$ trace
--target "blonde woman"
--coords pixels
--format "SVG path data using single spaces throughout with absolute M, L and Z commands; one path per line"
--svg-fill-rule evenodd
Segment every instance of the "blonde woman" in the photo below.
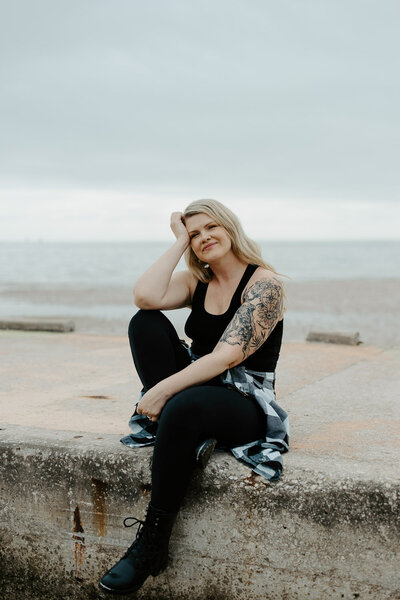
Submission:
M 134 288 L 135 303 L 140 309 L 130 321 L 129 336 L 133 358 L 143 389 L 130 422 L 133 433 L 122 440 L 126 445 L 137 447 L 154 444 L 151 497 L 145 520 L 133 519 L 139 526 L 135 540 L 121 560 L 104 575 L 99 584 L 103 591 L 118 594 L 129 594 L 139 589 L 149 575 L 157 576 L 167 566 L 169 537 L 194 468 L 198 462 L 204 467 L 215 446 L 231 450 L 235 457 L 252 467 L 255 472 L 269 479 L 278 479 L 282 468 L 281 453 L 288 450 L 288 416 L 275 402 L 275 370 L 281 346 L 285 295 L 282 281 L 272 266 L 263 261 L 258 246 L 246 236 L 237 217 L 224 205 L 214 200 L 200 200 L 191 203 L 183 213 L 173 212 L 170 226 L 177 240 L 137 281 Z M 192 308 L 184 329 L 192 343 L 189 349 L 180 340 L 173 326 L 161 311 L 182 308 Z M 173 273 L 184 252 L 188 270 Z

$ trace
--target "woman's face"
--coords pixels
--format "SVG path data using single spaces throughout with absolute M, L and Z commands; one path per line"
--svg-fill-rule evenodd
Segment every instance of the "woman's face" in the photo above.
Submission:
M 222 258 L 225 254 L 231 250 L 231 241 L 225 229 L 220 225 L 211 217 L 204 213 L 202 213 L 185 218 L 185 225 L 190 237 L 190 244 L 193 251 L 200 260 L 209 264 L 218 259 Z

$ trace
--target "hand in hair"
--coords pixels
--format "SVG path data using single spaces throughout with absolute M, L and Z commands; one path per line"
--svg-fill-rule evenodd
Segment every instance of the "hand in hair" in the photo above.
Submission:
M 190 241 L 189 235 L 182 218 L 183 216 L 183 212 L 173 212 L 171 215 L 170 227 L 174 234 L 177 239 L 183 238 L 188 244 Z

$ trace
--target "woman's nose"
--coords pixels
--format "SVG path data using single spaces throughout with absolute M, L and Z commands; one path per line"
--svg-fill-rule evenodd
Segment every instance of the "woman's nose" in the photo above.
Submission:
M 204 231 L 201 235 L 201 239 L 204 240 L 208 240 L 210 237 L 210 235 L 208 231 Z

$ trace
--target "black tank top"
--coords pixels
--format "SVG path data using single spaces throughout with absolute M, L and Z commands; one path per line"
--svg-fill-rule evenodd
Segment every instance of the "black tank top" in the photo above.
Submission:
M 211 353 L 237 310 L 241 304 L 241 295 L 247 283 L 258 266 L 249 264 L 246 269 L 231 300 L 228 310 L 219 316 L 207 312 L 204 307 L 204 302 L 208 286 L 209 285 L 199 281 L 194 292 L 191 312 L 185 324 L 185 333 L 192 341 L 191 349 L 193 353 L 199 356 Z M 274 372 L 279 356 L 282 339 L 283 319 L 278 323 L 260 348 L 240 364 L 252 370 Z

